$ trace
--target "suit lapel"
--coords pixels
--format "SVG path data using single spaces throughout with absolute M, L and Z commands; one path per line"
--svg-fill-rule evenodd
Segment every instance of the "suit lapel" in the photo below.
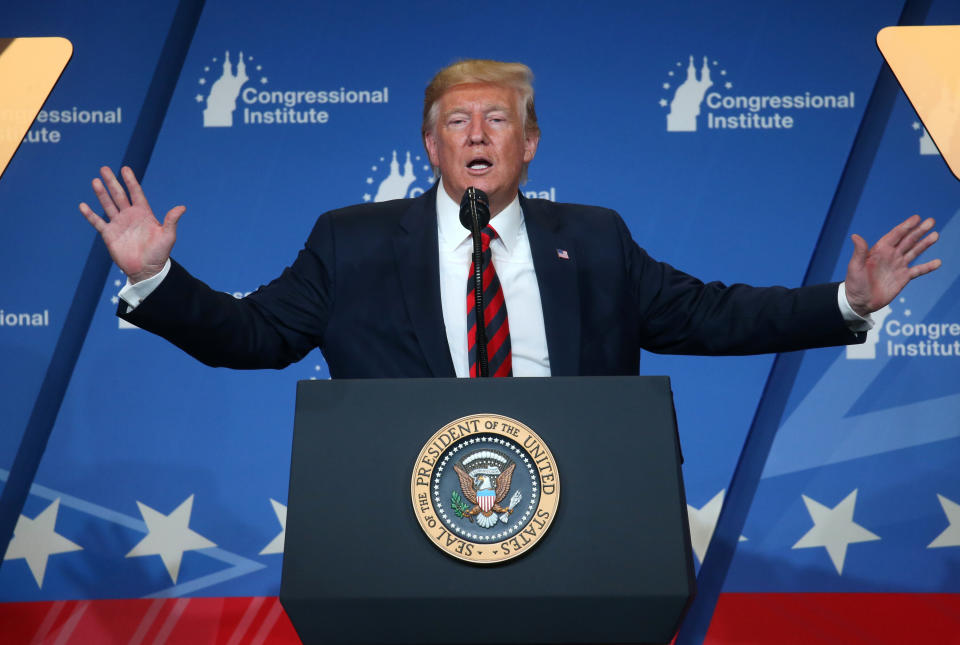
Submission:
M 527 201 L 521 194 L 521 203 L 540 292 L 552 376 L 574 376 L 580 373 L 580 308 L 577 275 L 576 241 L 562 230 L 561 222 L 550 213 L 549 203 L 542 201 Z
M 413 324 L 418 341 L 434 377 L 455 377 L 455 372 L 450 354 L 444 325 L 440 294 L 438 244 L 435 204 L 435 187 L 413 202 L 401 220 L 400 229 L 393 243 L 404 303 Z

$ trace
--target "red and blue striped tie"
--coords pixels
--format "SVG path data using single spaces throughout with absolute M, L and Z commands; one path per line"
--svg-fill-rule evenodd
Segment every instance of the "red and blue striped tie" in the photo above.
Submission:
M 489 225 L 481 231 L 482 247 L 483 290 L 484 314 L 489 372 L 490 376 L 499 377 L 512 376 L 512 358 L 507 311 L 500 283 L 492 262 L 490 244 L 499 234 Z M 474 285 L 474 266 L 471 262 L 467 286 L 467 316 L 468 342 L 471 378 L 479 376 L 479 371 L 476 342 L 476 319 Z

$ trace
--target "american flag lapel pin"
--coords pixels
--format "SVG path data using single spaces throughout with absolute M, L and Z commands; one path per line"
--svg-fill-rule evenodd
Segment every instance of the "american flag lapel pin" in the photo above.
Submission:
M 559 259 L 570 260 L 568 250 L 564 249 L 556 248 L 557 256 Z

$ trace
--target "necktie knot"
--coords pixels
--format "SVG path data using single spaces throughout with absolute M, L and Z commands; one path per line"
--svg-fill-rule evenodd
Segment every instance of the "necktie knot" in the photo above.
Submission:
M 491 225 L 488 225 L 481 230 L 482 247 L 482 251 L 485 252 L 489 249 L 491 242 L 498 237 L 498 233 L 496 231 Z

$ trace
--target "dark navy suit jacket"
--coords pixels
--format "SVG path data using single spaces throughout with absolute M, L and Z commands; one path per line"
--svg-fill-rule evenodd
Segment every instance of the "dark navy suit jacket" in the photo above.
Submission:
M 454 377 L 441 310 L 435 188 L 419 198 L 350 207 L 322 214 L 294 263 L 278 278 L 241 301 L 209 288 L 176 263 L 156 291 L 122 318 L 168 339 L 206 364 L 239 368 L 280 368 L 299 359 L 315 347 L 321 347 L 333 377 Z M 637 375 L 641 348 L 654 352 L 710 355 L 764 353 L 861 342 L 866 335 L 849 332 L 838 309 L 836 283 L 796 289 L 705 283 L 650 258 L 632 239 L 620 216 L 609 209 L 520 198 L 540 290 L 552 375 Z

